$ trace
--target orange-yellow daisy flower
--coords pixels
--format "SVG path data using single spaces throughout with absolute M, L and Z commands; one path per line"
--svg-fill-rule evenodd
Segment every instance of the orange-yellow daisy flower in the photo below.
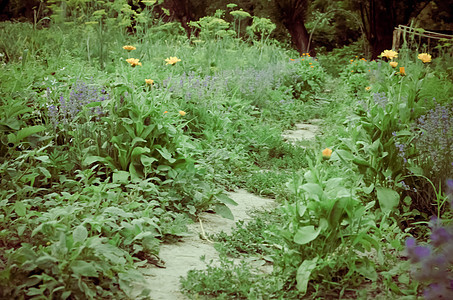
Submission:
M 397 67 L 398 63 L 399 62 L 392 61 L 388 63 L 390 64 L 390 66 L 394 68 Z
M 167 66 L 168 64 L 173 65 L 182 60 L 180 59 L 179 59 L 176 57 L 169 57 L 171 58 L 167 58 L 165 59 Z
M 129 52 L 133 50 L 136 50 L 136 47 L 130 45 L 126 45 L 122 47 L 124 48 L 123 49 L 127 50 Z
M 331 157 L 332 151 L 331 149 L 327 148 L 326 148 L 322 151 L 322 155 L 324 159 L 329 159 Z
M 392 59 L 398 57 L 398 53 L 396 51 L 392 50 L 384 50 L 381 54 L 380 56 L 383 57 L 385 57 L 391 60 Z
M 418 59 L 419 59 L 424 63 L 432 62 L 431 61 L 431 55 L 427 53 L 422 53 L 418 55 Z
M 131 58 L 127 59 L 126 58 L 126 62 L 127 62 L 133 67 L 138 66 L 136 65 L 142 66 L 142 64 L 143 63 L 139 62 L 139 59 Z

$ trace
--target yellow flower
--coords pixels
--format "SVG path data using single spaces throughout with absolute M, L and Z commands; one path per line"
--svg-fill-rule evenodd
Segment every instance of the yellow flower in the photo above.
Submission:
M 399 69 L 399 73 L 401 76 L 405 76 L 406 75 L 405 71 L 405 67 L 400 67 Z
M 186 114 L 187 113 L 183 111 L 179 111 L 179 113 L 181 116 L 185 116 Z
M 380 56 L 383 57 L 387 57 L 385 58 L 392 59 L 398 57 L 398 53 L 396 51 L 392 50 L 384 50 L 381 54 Z
M 138 66 L 136 65 L 142 66 L 142 64 L 143 63 L 139 62 L 139 59 L 131 58 L 127 59 L 126 58 L 126 62 L 127 62 L 133 67 Z
M 423 63 L 426 63 L 431 62 L 431 55 L 426 53 L 422 53 L 418 55 L 418 59 L 422 60 Z
M 168 113 L 168 111 L 164 111 L 164 114 Z
M 312 65 L 309 67 L 314 68 L 314 66 Z
M 290 58 L 290 61 L 295 61 L 295 59 Z
M 124 48 L 123 49 L 127 50 L 129 52 L 133 50 L 136 50 L 136 47 L 130 45 L 126 45 L 122 47 Z
M 167 58 L 164 60 L 168 63 L 165 64 L 169 65 L 167 64 L 173 65 L 182 60 L 180 59 L 179 59 L 176 57 L 169 57 L 171 58 Z
M 154 81 L 155 80 L 149 79 L 145 79 L 145 83 L 148 85 L 153 85 Z
M 331 149 L 327 148 L 326 148 L 322 151 L 322 155 L 324 159 L 329 159 L 331 157 L 332 151 Z
M 364 90 L 368 91 L 372 88 L 369 86 L 368 86 L 364 88 L 366 89 Z
M 394 68 L 397 67 L 398 63 L 398 62 L 391 61 L 390 63 L 389 61 L 390 66 Z

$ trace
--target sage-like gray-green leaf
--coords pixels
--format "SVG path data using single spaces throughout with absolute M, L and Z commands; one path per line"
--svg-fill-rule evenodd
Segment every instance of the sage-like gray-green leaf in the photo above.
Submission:
M 377 192 L 377 196 L 381 209 L 384 213 L 386 212 L 390 212 L 395 208 L 398 206 L 400 199 L 400 195 L 395 191 L 389 188 L 383 187 L 376 187 Z
M 316 257 L 310 260 L 304 260 L 300 266 L 299 267 L 296 275 L 296 279 L 297 283 L 296 286 L 299 291 L 300 291 L 302 297 L 307 292 L 308 284 L 311 274 L 312 271 L 316 268 L 318 257 Z
M 84 225 L 78 225 L 73 232 L 73 239 L 74 243 L 79 243 L 77 242 L 83 243 L 86 239 L 88 236 L 88 232 Z
M 317 238 L 319 234 L 321 229 L 320 226 L 316 231 L 312 225 L 308 226 L 300 227 L 294 236 L 294 242 L 301 245 L 306 244 Z

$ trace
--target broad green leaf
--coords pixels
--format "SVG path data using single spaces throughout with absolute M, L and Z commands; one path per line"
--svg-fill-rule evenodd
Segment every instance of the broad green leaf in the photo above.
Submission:
M 320 232 L 321 228 L 320 226 L 316 231 L 314 228 L 315 227 L 311 225 L 309 226 L 300 227 L 294 236 L 294 242 L 301 245 L 306 244 L 317 238 Z
M 152 165 L 153 162 L 157 161 L 157 159 L 153 157 L 145 156 L 147 155 L 142 155 L 141 157 L 140 155 L 140 160 L 143 165 L 143 166 L 147 166 L 147 167 Z
M 120 217 L 128 218 L 133 217 L 133 215 L 132 213 L 128 213 L 123 210 L 123 209 L 116 207 L 109 207 L 104 210 L 104 213 L 109 213 L 115 215 L 122 216 Z
M 221 202 L 225 204 L 233 205 L 237 206 L 239 204 L 225 194 L 221 193 L 223 194 L 219 194 L 215 195 L 215 198 Z
M 296 279 L 297 283 L 296 287 L 300 292 L 302 297 L 307 292 L 308 284 L 309 278 L 310 280 L 311 273 L 316 267 L 317 265 L 318 257 L 316 257 L 310 260 L 304 260 L 300 266 L 299 267 L 297 271 Z
M 16 214 L 20 217 L 22 217 L 26 215 L 26 207 L 24 203 L 20 201 L 16 201 L 14 205 L 14 209 Z
M 216 203 L 214 207 L 215 207 L 215 212 L 221 216 L 227 219 L 234 220 L 234 216 L 228 206 L 222 203 Z
M 88 237 L 88 233 L 86 228 L 82 225 L 78 225 L 73 232 L 73 239 L 74 243 L 79 243 L 77 242 L 83 243 L 86 239 Z
M 377 193 L 377 197 L 382 211 L 385 212 L 390 212 L 399 205 L 400 198 L 399 194 L 395 191 L 389 188 L 383 187 L 376 187 Z
M 93 265 L 87 262 L 78 260 L 72 263 L 71 268 L 75 275 L 90 277 L 97 277 L 98 275 L 97 271 L 96 270 Z
M 173 158 L 172 159 L 172 154 L 165 148 L 161 148 L 163 149 L 155 149 L 163 156 L 161 157 L 165 158 L 168 162 L 173 163 L 177 160 Z
M 113 173 L 112 179 L 113 183 L 124 183 L 124 184 L 129 182 L 129 179 L 130 173 L 126 171 L 117 171 Z
M 86 166 L 90 165 L 95 162 L 106 162 L 106 159 L 104 157 L 96 156 L 87 156 L 83 162 L 83 165 Z
M 150 153 L 150 149 L 146 147 L 135 147 L 132 151 L 131 156 L 133 159 L 138 156 L 141 156 L 139 155 Z
M 38 166 L 38 168 L 41 172 L 46 178 L 50 178 L 51 176 L 50 172 L 45 168 L 43 167 Z
M 303 216 L 305 213 L 307 209 L 307 206 L 301 203 L 302 202 L 298 202 L 296 203 L 297 211 L 300 217 L 304 217 Z
M 24 128 L 18 131 L 16 137 L 16 142 L 20 142 L 21 141 L 27 137 L 34 134 L 45 130 L 46 128 L 45 126 L 39 125 L 34 125 L 36 126 L 32 126 Z
M 322 188 L 319 184 L 313 183 L 307 183 L 303 185 L 302 184 L 302 189 L 308 193 L 309 194 L 308 197 L 310 198 L 314 198 L 319 201 L 322 197 L 323 193 L 323 189 Z

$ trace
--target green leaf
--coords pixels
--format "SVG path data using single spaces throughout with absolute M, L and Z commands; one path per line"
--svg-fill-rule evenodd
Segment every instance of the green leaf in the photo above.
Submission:
M 38 168 L 41 172 L 46 178 L 51 178 L 51 174 L 50 173 L 46 168 L 38 166 Z
M 310 198 L 314 198 L 314 199 L 319 201 L 321 198 L 323 194 L 323 190 L 321 186 L 319 184 L 313 183 L 307 183 L 302 185 L 302 189 L 306 191 L 309 195 L 307 196 Z
M 359 166 L 371 167 L 371 165 L 366 161 L 362 159 L 356 158 L 354 160 L 353 158 L 353 163 L 354 163 Z
M 72 263 L 71 268 L 75 275 L 90 277 L 97 277 L 98 275 L 97 271 L 96 270 L 93 265 L 87 262 L 78 260 Z
M 165 158 L 168 162 L 173 163 L 177 160 L 173 158 L 172 159 L 172 154 L 165 148 L 161 148 L 163 149 L 155 149 L 163 156 L 161 157 Z
M 135 147 L 132 151 L 131 156 L 133 160 L 134 158 L 143 154 L 150 153 L 150 149 L 146 147 Z
M 215 198 L 221 202 L 222 203 L 236 206 L 239 204 L 225 194 L 222 193 L 220 194 L 215 195 Z
M 113 173 L 113 177 L 112 179 L 113 183 L 121 183 L 125 184 L 129 182 L 129 179 L 130 173 L 126 171 L 117 171 Z
M 22 217 L 26 215 L 26 207 L 24 203 L 20 201 L 16 201 L 14 205 L 14 209 L 16 214 L 20 217 Z
M 321 230 L 321 226 L 316 230 L 315 231 L 314 226 L 311 225 L 309 226 L 300 227 L 294 236 L 294 242 L 301 245 L 306 244 L 317 238 Z
M 382 211 L 385 212 L 389 212 L 391 211 L 398 206 L 400 199 L 400 198 L 399 194 L 395 191 L 389 188 L 383 187 L 376 187 L 377 193 L 377 197 Z
M 227 219 L 234 220 L 234 216 L 228 206 L 222 203 L 216 203 L 214 207 L 215 212 L 221 216 Z
M 145 156 L 147 155 L 142 155 L 141 157 L 140 155 L 140 160 L 144 167 L 145 166 L 151 166 L 153 162 L 157 161 L 157 159 L 153 157 Z
M 109 207 L 104 210 L 104 213 L 108 213 L 119 216 L 126 218 L 134 217 L 132 213 L 128 213 L 124 211 L 124 210 L 117 207 Z
M 19 142 L 29 136 L 45 130 L 46 128 L 45 126 L 39 125 L 34 125 L 36 126 L 32 126 L 24 128 L 18 131 L 16 137 L 16 142 Z
M 86 239 L 88 236 L 88 232 L 84 225 L 78 225 L 73 232 L 73 239 L 74 243 L 79 243 L 77 242 L 83 243 Z
M 307 292 L 308 284 L 311 274 L 312 271 L 316 268 L 317 264 L 318 257 L 316 257 L 310 260 L 304 260 L 300 266 L 299 267 L 297 271 L 296 279 L 297 283 L 296 287 L 300 292 L 302 297 Z

